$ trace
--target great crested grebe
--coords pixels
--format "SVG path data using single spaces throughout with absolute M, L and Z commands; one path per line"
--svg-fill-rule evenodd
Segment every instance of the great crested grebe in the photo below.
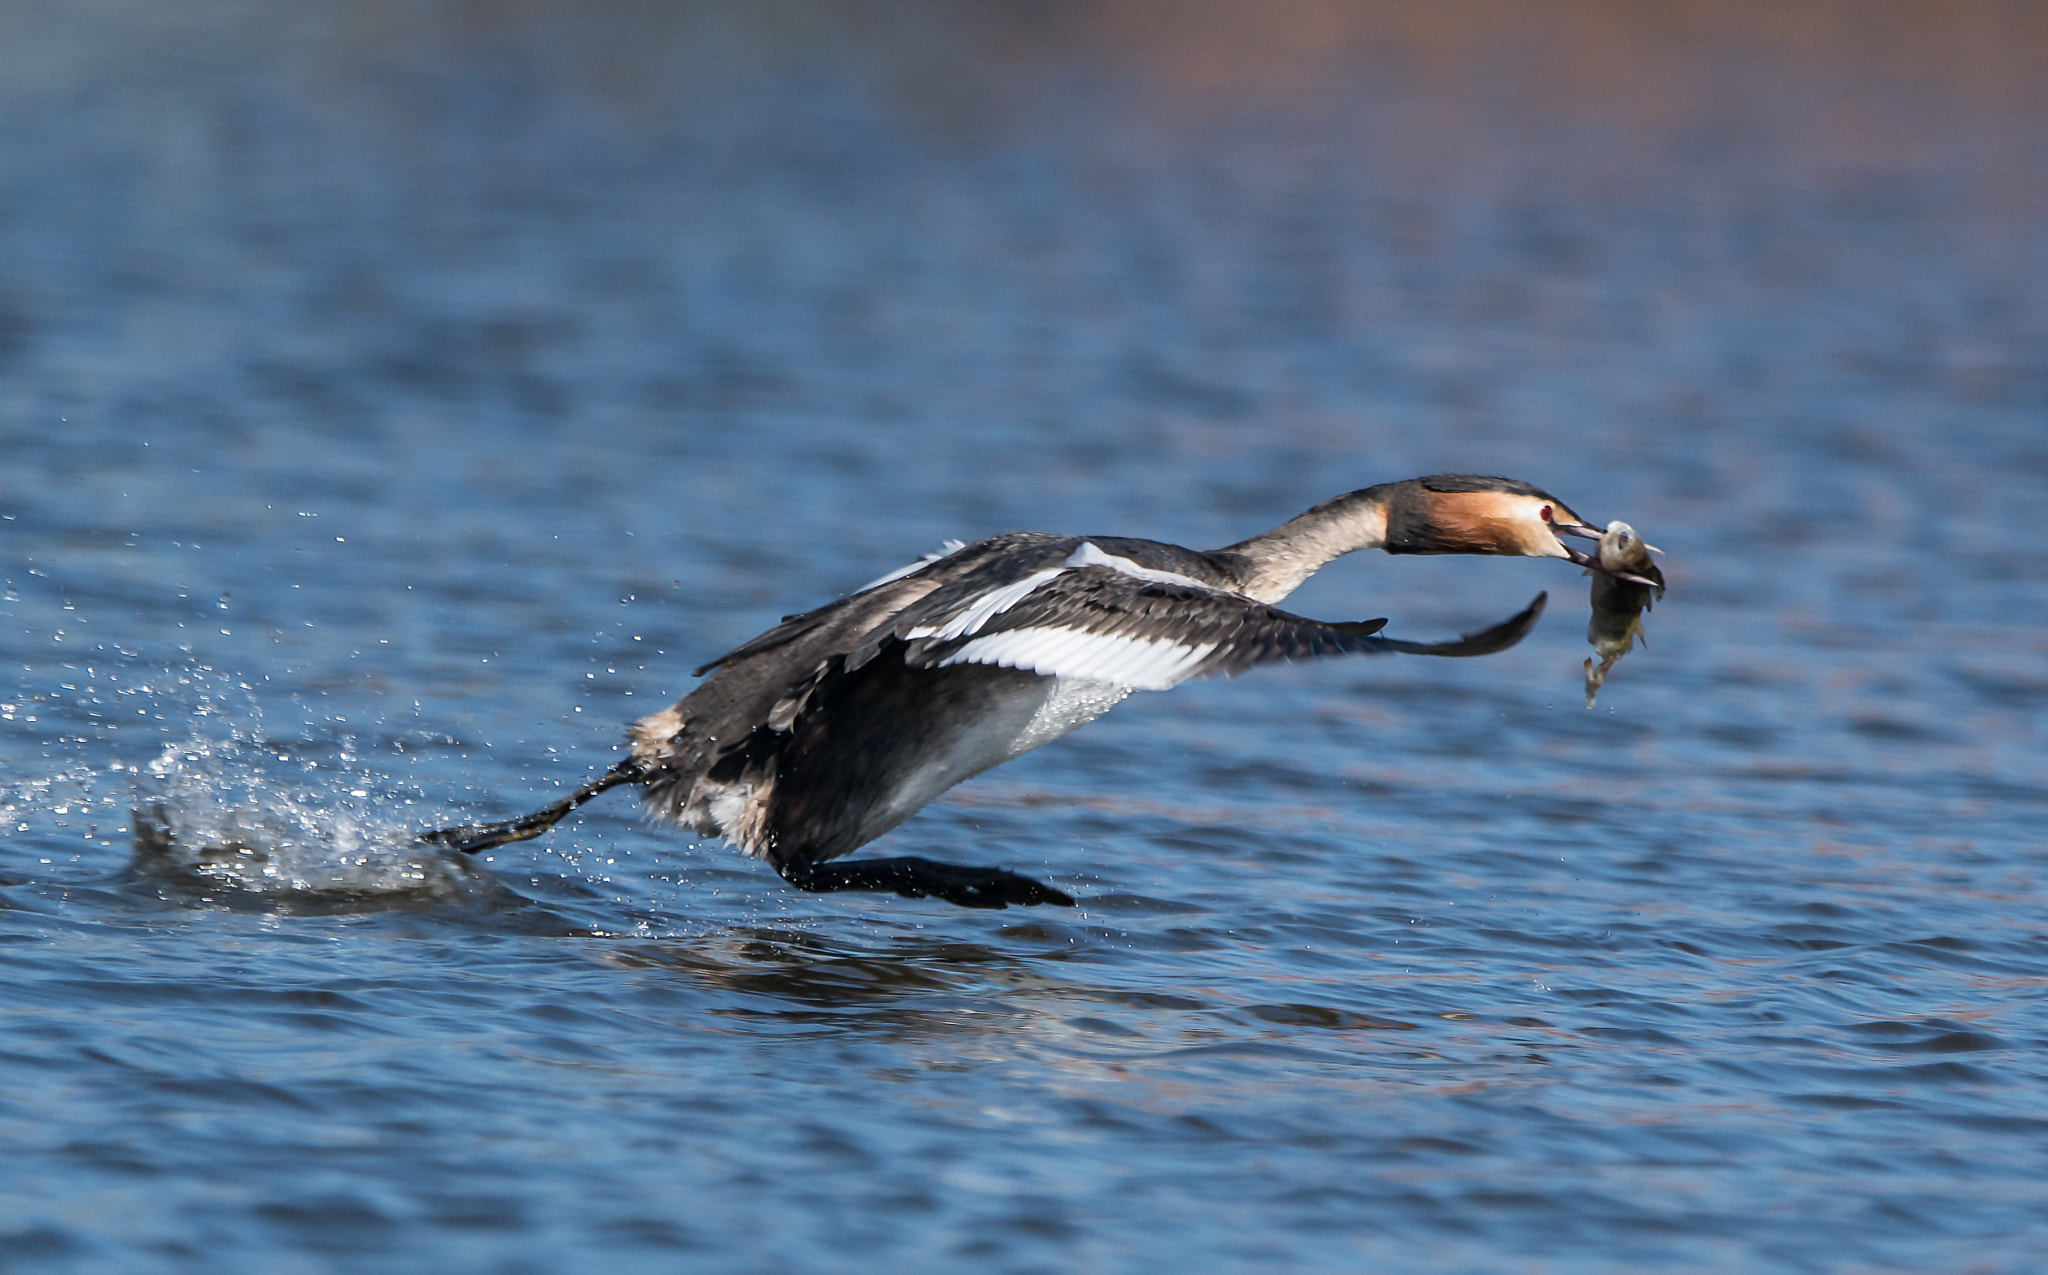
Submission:
M 1442 475 L 1373 486 L 1332 499 L 1261 535 L 1207 553 L 1144 539 L 1011 532 L 928 556 L 819 609 L 800 614 L 694 671 L 708 680 L 673 706 L 633 724 L 628 758 L 561 801 L 521 819 L 423 833 L 423 842 L 467 853 L 538 835 L 591 797 L 616 785 L 637 784 L 652 811 L 700 834 L 723 836 L 804 891 L 887 891 L 975 907 L 1074 902 L 1066 893 L 1004 869 L 947 864 L 912 856 L 833 862 L 893 828 L 953 785 L 1081 727 L 1138 690 L 1165 690 L 1191 678 L 1287 660 L 1351 653 L 1476 656 L 1508 649 L 1534 627 L 1547 594 L 1504 623 L 1445 643 L 1419 643 L 1376 636 L 1385 621 L 1325 622 L 1293 615 L 1274 606 L 1331 559 L 1366 548 L 1397 554 L 1487 554 L 1558 558 L 1599 572 L 1600 562 L 1560 539 L 1601 535 L 1555 498 L 1528 483 L 1497 477 Z

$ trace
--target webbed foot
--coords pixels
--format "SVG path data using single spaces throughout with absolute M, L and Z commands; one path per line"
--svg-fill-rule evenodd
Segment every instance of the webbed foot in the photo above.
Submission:
M 419 843 L 463 854 L 474 854 L 501 845 L 537 837 L 551 828 L 557 819 L 538 819 L 530 816 L 525 819 L 490 824 L 461 826 L 441 829 L 419 834 L 416 839 Z
M 567 797 L 531 814 L 516 819 L 486 824 L 458 826 L 421 833 L 415 839 L 420 843 L 464 854 L 474 854 L 493 847 L 540 836 L 571 812 L 595 796 L 621 784 L 640 782 L 647 778 L 647 772 L 640 760 L 629 756 L 598 778 L 578 789 Z
M 947 864 L 913 856 L 891 858 L 777 865 L 779 873 L 791 884 L 802 890 L 817 892 L 848 890 L 892 892 L 907 898 L 933 897 L 964 907 L 989 909 L 1046 904 L 1073 906 L 1076 900 L 1062 891 L 1005 869 Z

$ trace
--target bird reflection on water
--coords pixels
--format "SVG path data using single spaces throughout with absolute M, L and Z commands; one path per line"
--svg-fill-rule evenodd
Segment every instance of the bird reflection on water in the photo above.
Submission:
M 870 1032 L 1007 1034 L 1050 1027 L 1059 1035 L 1153 1051 L 1263 1040 L 1277 1027 L 1356 1031 L 1414 1031 L 1416 1024 L 1347 1007 L 1305 1004 L 1242 1003 L 1221 987 L 1204 987 L 1199 996 L 1088 980 L 1087 973 L 1103 974 L 1103 946 L 1115 933 L 1098 927 L 1026 924 L 1004 927 L 1000 946 L 899 934 L 859 947 L 806 931 L 744 926 L 690 943 L 624 943 L 605 950 L 602 960 L 623 970 L 666 970 L 684 975 L 702 987 L 745 998 L 712 1011 L 769 1030 L 775 1025 Z M 1126 1025 L 1133 1011 L 1143 1018 L 1171 1015 L 1181 1025 L 1164 1035 Z

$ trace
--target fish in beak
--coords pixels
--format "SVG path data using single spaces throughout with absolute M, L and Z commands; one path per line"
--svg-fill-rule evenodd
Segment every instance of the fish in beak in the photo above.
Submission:
M 1607 532 L 1585 523 L 1557 519 L 1554 506 L 1545 505 L 1540 515 L 1557 539 L 1567 559 L 1591 572 L 1607 575 L 1617 580 L 1654 590 L 1659 598 L 1664 592 L 1664 581 L 1648 555 L 1664 553 L 1661 549 L 1634 539 L 1640 550 L 1623 547 L 1620 539 L 1608 544 L 1615 528 L 1621 528 L 1630 539 L 1635 537 L 1633 529 L 1618 521 L 1610 524 Z M 1601 542 L 1601 548 L 1592 555 L 1567 542 L 1567 537 L 1577 537 Z M 1640 567 L 1633 565 L 1640 559 Z
M 1586 708 L 1593 709 L 1598 692 L 1614 663 L 1643 639 L 1642 616 L 1664 592 L 1664 579 L 1651 557 L 1652 550 L 1627 523 L 1614 521 L 1602 532 L 1595 533 L 1598 543 L 1594 555 L 1586 555 L 1592 582 L 1588 640 L 1600 658 L 1597 667 L 1592 657 L 1584 661 Z

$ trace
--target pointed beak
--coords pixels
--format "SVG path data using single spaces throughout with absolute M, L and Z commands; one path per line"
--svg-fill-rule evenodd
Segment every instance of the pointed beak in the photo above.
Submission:
M 1567 536 L 1600 541 L 1603 534 L 1601 529 L 1582 523 L 1557 521 L 1552 507 L 1546 505 L 1542 511 L 1542 518 L 1557 538 L 1566 558 L 1574 564 L 1615 579 L 1663 590 L 1662 582 L 1638 575 L 1605 567 L 1595 557 L 1565 542 Z M 1653 552 L 1661 554 L 1661 550 L 1645 545 Z
M 1545 505 L 1541 511 L 1541 517 L 1558 541 L 1567 559 L 1577 565 L 1591 569 L 1600 569 L 1597 560 L 1590 555 L 1565 542 L 1567 535 L 1599 541 L 1602 533 L 1599 529 L 1580 523 L 1558 521 L 1552 506 Z

